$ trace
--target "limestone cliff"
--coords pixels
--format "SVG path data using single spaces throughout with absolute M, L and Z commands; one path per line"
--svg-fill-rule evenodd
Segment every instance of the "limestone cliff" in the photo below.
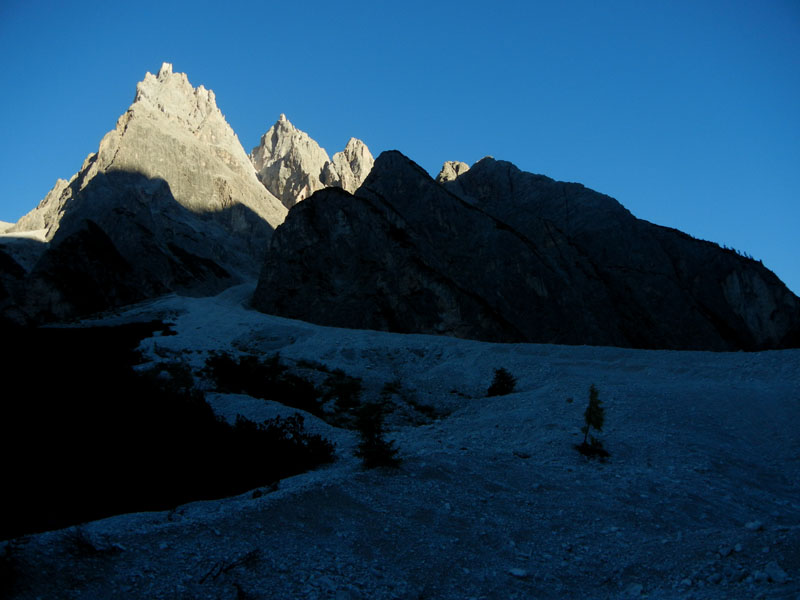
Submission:
M 260 185 L 250 162 L 238 139 L 217 106 L 214 93 L 201 86 L 193 88 L 184 73 L 173 73 L 170 63 L 164 63 L 156 76 L 149 72 L 137 86 L 134 101 L 113 130 L 104 136 L 97 153 L 87 158 L 80 172 L 68 182 L 60 179 L 39 206 L 20 220 L 15 229 L 19 231 L 46 228 L 49 241 L 60 227 L 62 215 L 82 205 L 79 193 L 87 187 L 98 173 L 118 172 L 135 173 L 151 180 L 160 179 L 168 184 L 173 198 L 180 206 L 197 215 L 220 213 L 237 208 L 240 218 L 227 219 L 226 228 L 248 235 L 266 231 L 261 221 L 274 228 L 283 221 L 286 211 L 276 199 Z
M 351 193 L 355 192 L 367 177 L 374 165 L 374 159 L 366 145 L 362 141 L 351 137 L 343 151 L 334 154 L 331 163 L 330 180 L 325 184 L 341 188 Z
M 352 192 L 360 186 L 372 167 L 373 158 L 366 145 L 358 139 L 351 138 L 344 151 L 335 154 L 332 161 L 324 149 L 306 133 L 295 127 L 282 113 L 278 120 L 262 137 L 258 146 L 252 150 L 250 157 L 262 184 L 288 208 L 308 197 L 316 191 L 328 187 L 339 187 Z
M 247 155 L 216 104 L 214 93 L 201 86 L 193 88 L 185 74 L 173 72 L 171 65 L 165 62 L 156 76 L 148 73 L 137 86 L 134 102 L 100 143 L 98 152 L 89 156 L 70 181 L 59 180 L 41 203 L 11 228 L 10 234 L 43 229 L 45 242 L 39 250 L 52 256 L 38 261 L 29 274 L 30 281 L 20 302 L 31 314 L 62 318 L 81 311 L 88 290 L 68 282 L 64 269 L 55 266 L 70 263 L 69 251 L 83 270 L 109 271 L 108 256 L 115 255 L 112 265 L 129 265 L 125 286 L 115 277 L 97 277 L 97 285 L 110 287 L 90 305 L 101 308 L 104 297 L 113 305 L 166 292 L 210 293 L 256 273 L 273 229 L 285 219 L 287 209 L 262 186 Z M 86 249 L 113 248 L 102 257 Z

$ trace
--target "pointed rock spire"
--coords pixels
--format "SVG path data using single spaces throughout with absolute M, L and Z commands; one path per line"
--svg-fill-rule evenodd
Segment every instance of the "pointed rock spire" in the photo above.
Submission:
M 282 222 L 286 214 L 286 208 L 260 184 L 248 157 L 235 134 L 217 106 L 214 93 L 201 86 L 194 88 L 184 73 L 174 73 L 170 63 L 163 63 L 156 77 L 149 72 L 137 85 L 135 101 L 119 119 L 115 129 L 105 135 L 96 154 L 90 156 L 68 185 L 60 180 L 38 207 L 19 221 L 18 229 L 47 227 L 47 238 L 51 239 L 59 228 L 62 214 L 74 205 L 73 198 L 98 174 L 114 170 L 139 174 L 147 178 L 166 180 L 176 202 L 193 213 L 217 213 L 239 205 L 273 228 Z
M 447 161 L 443 164 L 442 168 L 436 178 L 436 182 L 443 183 L 454 181 L 459 176 L 469 170 L 469 166 L 465 163 L 460 161 Z
M 328 184 L 343 188 L 352 194 L 364 181 L 374 165 L 374 158 L 364 142 L 355 138 L 350 138 L 344 150 L 334 154 L 331 165 L 338 178 L 335 182 Z
M 282 113 L 278 120 L 262 137 L 259 145 L 253 149 L 250 156 L 259 178 L 265 187 L 289 208 L 324 187 L 340 187 L 352 193 L 359 187 L 371 169 L 374 161 L 372 155 L 364 142 L 352 137 L 343 151 L 335 154 L 331 160 L 324 149 L 306 133 L 295 127 Z
M 59 180 L 40 205 L 17 222 L 16 231 L 45 229 L 46 251 L 53 265 L 82 259 L 85 270 L 102 269 L 102 257 L 84 253 L 84 248 L 109 245 L 130 270 L 129 286 L 110 278 L 103 296 L 110 306 L 170 291 L 211 293 L 256 274 L 273 230 L 284 220 L 287 210 L 259 181 L 248 156 L 216 104 L 214 93 L 201 86 L 193 87 L 184 73 L 175 73 L 169 63 L 163 63 L 156 76 L 148 72 L 137 86 L 134 102 L 101 141 L 97 153 L 91 154 L 70 181 Z M 63 285 L 37 265 L 30 274 L 32 291 L 41 283 L 47 294 L 33 294 L 24 302 L 33 319 L 40 315 L 70 316 L 87 308 L 76 286 Z
M 306 133 L 296 128 L 282 113 L 278 120 L 262 137 L 259 145 L 252 150 L 250 158 L 264 187 L 277 197 L 288 208 L 309 196 L 314 192 L 325 187 L 321 180 L 322 172 L 329 160 L 327 153 Z
M 171 63 L 164 62 L 161 67 L 158 73 L 157 77 L 160 81 L 172 74 L 173 67 Z

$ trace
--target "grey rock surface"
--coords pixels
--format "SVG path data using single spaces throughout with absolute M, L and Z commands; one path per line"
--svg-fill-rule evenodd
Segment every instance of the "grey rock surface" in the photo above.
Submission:
M 19 221 L 6 230 L 9 232 L 32 231 L 37 230 L 56 230 L 63 207 L 63 203 L 67 198 L 62 199 L 62 196 L 69 185 L 68 181 L 59 178 L 54 186 L 36 208 L 21 217 Z
M 215 292 L 243 278 L 255 275 L 274 227 L 284 220 L 287 209 L 260 184 L 250 160 L 216 104 L 214 93 L 201 86 L 194 88 L 183 73 L 173 73 L 171 65 L 164 63 L 157 76 L 148 73 L 138 85 L 134 102 L 70 181 L 59 180 L 41 203 L 6 233 L 5 237 L 39 229 L 48 245 L 42 247 L 42 259 L 26 268 L 28 281 L 18 302 L 33 320 L 65 317 L 85 312 L 84 308 L 100 309 L 171 291 L 199 294 Z M 66 272 L 78 277 L 78 269 L 64 269 L 64 264 L 80 265 L 88 277 L 113 270 L 105 263 L 114 255 L 113 264 L 129 274 L 124 280 L 116 276 L 96 277 L 92 285 L 99 286 L 99 298 L 108 301 L 85 301 L 96 291 L 69 282 Z
M 250 156 L 253 164 L 264 187 L 276 196 L 288 208 L 326 186 L 321 181 L 323 170 L 330 160 L 326 152 L 306 133 L 296 128 L 282 113 L 278 120 L 262 137 L 258 146 L 253 149 Z
M 81 211 L 87 208 L 77 197 L 97 174 L 113 171 L 138 174 L 148 179 L 161 179 L 168 183 L 172 197 L 180 206 L 197 215 L 210 215 L 239 207 L 240 214 L 253 214 L 247 218 L 228 220 L 225 226 L 233 232 L 248 235 L 261 234 L 281 223 L 285 217 L 286 211 L 279 201 L 260 185 L 247 155 L 216 104 L 214 92 L 201 86 L 193 88 L 184 73 L 173 73 L 170 63 L 164 63 L 156 77 L 149 72 L 137 86 L 134 102 L 118 121 L 115 128 L 104 136 L 98 152 L 88 157 L 80 171 L 68 182 L 60 179 L 38 207 L 20 219 L 14 231 L 32 230 L 46 228 L 49 241 L 60 227 L 63 215 L 80 205 Z
M 338 190 L 321 190 L 291 214 L 274 235 L 253 302 L 261 311 L 342 327 L 442 334 L 493 341 L 518 341 L 658 348 L 726 350 L 786 347 L 800 345 L 800 302 L 773 274 L 757 262 L 679 232 L 638 220 L 614 199 L 581 186 L 518 171 L 512 164 L 485 158 L 449 183 L 439 184 L 399 152 L 382 153 L 369 176 L 354 196 Z
M 250 157 L 262 184 L 288 208 L 308 197 L 316 191 L 328 187 L 339 187 L 352 192 L 363 182 L 372 167 L 373 158 L 367 147 L 361 140 L 351 138 L 343 151 L 335 154 L 332 161 L 324 149 L 306 133 L 295 127 L 282 113 L 278 120 L 262 137 L 258 146 L 252 150 Z
M 326 185 L 339 187 L 351 193 L 355 192 L 367 177 L 374 164 L 374 158 L 364 142 L 355 138 L 351 138 L 343 151 L 335 154 L 332 159 L 328 176 L 337 178 Z
M 436 182 L 443 183 L 456 180 L 455 179 L 459 176 L 469 170 L 469 166 L 465 163 L 460 161 L 448 161 L 443 164 L 442 168 L 436 178 Z

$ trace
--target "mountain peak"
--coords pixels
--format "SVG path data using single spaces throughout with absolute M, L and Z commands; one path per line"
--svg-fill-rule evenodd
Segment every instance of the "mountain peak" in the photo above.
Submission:
M 374 158 L 365 143 L 359 139 L 351 137 L 343 151 L 334 154 L 332 161 L 332 167 L 338 177 L 328 185 L 334 185 L 352 193 L 362 184 L 374 166 Z
M 185 74 L 173 72 L 171 63 L 163 63 L 156 76 L 148 72 L 136 87 L 136 98 L 111 131 L 102 138 L 97 152 L 89 156 L 77 174 L 68 182 L 61 180 L 37 207 L 21 219 L 15 229 L 47 228 L 46 239 L 55 245 L 82 228 L 84 221 L 91 220 L 102 229 L 126 260 L 142 268 L 153 268 L 161 290 L 203 284 L 206 273 L 209 280 L 230 280 L 230 273 L 253 273 L 257 267 L 252 257 L 262 253 L 273 229 L 284 220 L 287 209 L 260 184 L 247 154 L 217 106 L 214 93 L 201 85 L 194 89 Z M 185 263 L 188 255 L 200 257 L 198 264 L 221 266 L 217 271 L 193 267 L 195 276 L 187 276 Z M 142 243 L 139 232 L 146 232 L 160 243 Z M 142 259 L 142 246 L 148 246 L 151 255 Z
M 396 175 L 411 176 L 423 175 L 423 179 L 431 179 L 429 174 L 424 169 L 411 159 L 398 150 L 388 150 L 381 153 L 374 162 L 374 165 L 369 177 L 365 180 L 364 185 L 368 185 L 371 180 L 382 177 L 387 173 L 392 173 Z
M 288 208 L 326 186 L 320 180 L 323 169 L 330 160 L 324 149 L 306 133 L 296 128 L 282 112 L 277 121 L 262 137 L 259 145 L 252 150 L 250 157 L 262 184 Z
M 173 73 L 173 65 L 167 62 L 163 62 L 161 67 L 158 73 L 157 78 L 160 80 L 162 80 Z
M 263 185 L 288 208 L 308 197 L 316 191 L 328 187 L 340 187 L 352 193 L 359 187 L 371 169 L 374 161 L 364 141 L 351 137 L 344 150 L 335 154 L 331 160 L 323 148 L 305 132 L 294 126 L 282 112 L 276 122 L 262 137 L 259 145 L 253 148 L 250 157 Z
M 165 116 L 172 120 L 177 121 L 197 135 L 202 131 L 215 130 L 207 135 L 208 139 L 219 137 L 231 138 L 235 135 L 217 106 L 214 93 L 201 85 L 196 88 L 190 83 L 186 74 L 173 72 L 172 64 L 164 62 L 156 76 L 148 72 L 143 80 L 137 84 L 135 100 L 127 112 L 139 113 L 146 112 L 153 116 L 152 112 L 158 113 L 157 118 Z M 126 113 L 118 124 L 118 128 L 125 127 L 130 116 Z
M 443 183 L 453 181 L 460 175 L 469 170 L 469 166 L 465 163 L 460 161 L 446 161 L 443 165 L 439 173 L 436 178 L 436 182 Z

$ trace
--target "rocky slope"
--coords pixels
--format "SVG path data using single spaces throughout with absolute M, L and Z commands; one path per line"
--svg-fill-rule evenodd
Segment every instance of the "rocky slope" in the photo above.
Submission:
M 15 302 L 34 320 L 65 317 L 81 313 L 86 294 L 100 294 L 96 307 L 103 308 L 169 291 L 210 293 L 256 272 L 272 231 L 285 218 L 286 208 L 260 184 L 250 160 L 217 106 L 213 92 L 201 86 L 193 88 L 185 74 L 175 73 L 167 62 L 155 76 L 149 73 L 137 86 L 134 102 L 101 142 L 98 152 L 89 156 L 78 173 L 69 181 L 59 180 L 38 207 L 24 217 L 5 235 L 43 229 L 45 242 L 39 249 L 51 256 L 35 264 Z M 78 272 L 96 280 L 97 288 L 89 289 L 76 285 L 71 275 Z M 111 256 L 115 273 L 128 272 L 124 279 L 101 277 Z M 69 277 L 58 265 L 73 264 Z M 107 248 L 103 254 L 89 251 L 90 247 Z
M 262 137 L 259 145 L 254 148 L 250 156 L 261 183 L 289 208 L 308 197 L 316 191 L 330 186 L 339 187 L 352 192 L 363 182 L 373 165 L 373 158 L 366 145 L 356 138 L 351 138 L 343 151 L 335 154 L 332 161 L 324 150 L 306 133 L 298 129 L 282 114 L 279 119 Z
M 799 344 L 800 302 L 774 275 L 758 263 L 683 234 L 638 220 L 615 200 L 577 185 L 519 172 L 508 163 L 485 159 L 468 170 L 455 166 L 443 169 L 442 184 L 434 182 L 422 169 L 397 152 L 382 153 L 364 184 L 354 194 L 324 189 L 302 204 L 274 234 L 253 304 L 262 311 L 334 326 L 408 332 L 435 333 L 493 341 L 518 341 L 686 349 L 750 349 L 791 346 Z
M 357 435 L 306 413 L 306 426 L 336 443 L 337 461 L 330 466 L 223 500 L 193 502 L 168 510 L 128 514 L 0 544 L 1 567 L 14 578 L 7 592 L 10 598 L 164 598 L 269 598 L 361 600 L 500 598 L 515 599 L 628 598 L 717 600 L 796 599 L 800 593 L 800 437 L 798 433 L 800 350 L 754 353 L 647 351 L 593 347 L 490 344 L 438 336 L 411 336 L 320 327 L 261 314 L 243 306 L 251 291 L 232 288 L 215 298 L 165 297 L 129 311 L 130 317 L 146 321 L 167 315 L 177 335 L 148 338 L 141 346 L 145 362 L 163 366 L 165 360 L 187 363 L 200 381 L 205 359 L 216 351 L 276 353 L 288 364 L 340 370 L 363 379 L 363 401 L 376 401 L 387 382 L 392 382 L 389 439 L 395 440 L 403 461 L 397 470 L 363 470 L 353 452 Z M 589 461 L 575 451 L 590 383 L 596 384 L 607 412 L 601 437 L 612 458 L 604 463 Z M 209 393 L 205 396 L 216 412 L 231 421 L 239 414 L 257 421 L 296 412 L 286 406 L 238 394 Z M 504 366 L 519 379 L 513 394 L 485 397 L 494 369 Z M 43 494 L 42 503 L 63 501 L 58 486 Z M 181 475 L 182 461 L 175 461 L 176 478 Z
M 742 348 L 754 349 L 800 345 L 800 301 L 774 274 L 758 262 L 706 241 L 695 239 L 677 230 L 663 227 L 638 219 L 613 199 L 575 183 L 557 182 L 547 177 L 523 172 L 508 162 L 485 158 L 447 184 L 448 188 L 531 239 L 545 229 L 557 229 L 600 279 L 608 294 L 625 337 L 636 347 Z

